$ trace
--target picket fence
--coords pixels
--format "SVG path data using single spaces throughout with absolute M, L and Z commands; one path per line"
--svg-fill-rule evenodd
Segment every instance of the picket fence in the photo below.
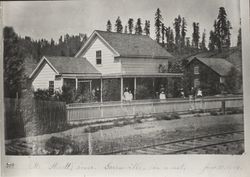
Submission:
M 68 104 L 66 110 L 67 108 L 67 118 L 68 122 L 75 122 L 98 119 L 111 118 L 117 117 L 132 116 L 138 114 L 149 114 L 165 112 L 185 112 L 191 109 L 197 109 L 205 111 L 213 109 L 221 109 L 223 104 L 225 104 L 225 107 L 228 108 L 243 107 L 243 96 L 228 96 L 226 97 L 209 97 L 201 99 L 197 99 L 193 102 L 190 102 L 189 99 L 176 99 L 160 101 L 161 100 L 149 100 L 126 102 L 116 102 L 100 103 L 96 103 Z

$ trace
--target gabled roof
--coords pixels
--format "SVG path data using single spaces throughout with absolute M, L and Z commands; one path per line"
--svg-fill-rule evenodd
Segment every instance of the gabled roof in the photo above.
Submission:
M 221 76 L 226 76 L 231 69 L 231 68 L 235 66 L 234 65 L 225 59 L 221 58 L 206 58 L 194 57 L 189 63 L 193 61 L 195 59 L 199 60 L 201 62 L 209 67 Z
M 76 55 L 78 57 L 86 50 L 88 46 L 91 42 L 97 36 L 112 50 L 113 50 L 117 57 L 133 57 L 138 58 L 142 57 L 149 58 L 167 58 L 172 57 L 172 55 L 155 41 L 149 37 L 145 35 L 131 34 L 113 32 L 101 31 L 97 30 L 92 33 L 92 34 L 89 39 Z
M 84 58 L 67 57 L 57 56 L 44 56 L 40 61 L 37 66 L 31 74 L 30 77 L 31 79 L 34 75 L 44 63 L 45 62 L 47 62 L 54 71 L 58 74 L 102 74 L 97 70 L 96 70 L 94 66 L 88 61 Z

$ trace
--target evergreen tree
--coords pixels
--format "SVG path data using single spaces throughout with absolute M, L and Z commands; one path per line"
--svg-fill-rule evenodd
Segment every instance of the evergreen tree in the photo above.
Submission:
M 112 30 L 112 25 L 109 19 L 107 22 L 107 26 L 105 27 L 107 27 L 106 31 L 111 32 Z
M 161 29 L 161 36 L 162 40 L 161 38 L 162 44 L 163 48 L 165 45 L 165 41 L 164 43 L 165 37 L 165 27 L 163 23 L 162 22 Z
M 241 34 L 241 29 L 240 27 L 238 31 L 237 42 L 237 46 L 240 47 L 241 47 L 242 43 Z
M 174 51 L 174 35 L 173 30 L 169 27 L 167 27 L 165 31 L 165 34 L 167 42 L 167 47 L 168 51 L 172 51 L 170 52 Z
M 162 18 L 161 12 L 159 8 L 157 8 L 157 10 L 155 14 L 155 28 L 156 40 L 159 44 L 160 41 L 161 33 L 161 24 L 163 19 Z
M 207 50 L 206 45 L 206 33 L 204 29 L 204 32 L 202 34 L 202 40 L 200 45 L 200 49 L 204 51 L 206 51 Z
M 22 86 L 24 81 L 23 74 L 24 69 L 23 67 L 24 57 L 24 53 L 22 52 L 22 48 L 26 46 L 19 46 L 19 43 L 20 39 L 12 27 L 6 27 L 3 29 L 4 47 L 4 96 L 6 97 L 15 98 L 20 96 L 21 94 Z
M 118 17 L 116 21 L 115 28 L 116 26 L 116 32 L 121 33 L 122 33 L 123 29 L 122 23 L 119 16 Z
M 216 37 L 214 33 L 214 31 L 210 31 L 210 34 L 208 47 L 210 51 L 214 51 L 215 49 L 215 47 L 216 43 L 215 45 L 216 41 Z
M 192 42 L 193 48 L 194 46 L 197 50 L 199 47 L 199 41 L 200 37 L 199 28 L 199 23 L 195 23 L 194 21 L 193 26 L 193 32 L 192 36 L 193 38 Z
M 125 26 L 124 33 L 127 34 L 128 33 L 127 26 Z
M 187 24 L 185 19 L 183 16 L 182 20 L 181 31 L 181 46 L 184 47 L 185 46 L 185 42 L 187 29 Z
M 188 37 L 186 37 L 186 47 L 189 48 L 191 47 L 190 40 L 190 38 Z
M 228 49 L 231 45 L 231 32 L 230 31 L 232 28 L 230 21 L 227 21 L 227 26 L 226 30 L 227 28 L 226 35 L 226 39 L 225 44 Z
M 230 35 L 231 35 L 230 31 L 232 28 L 229 20 L 227 20 L 227 15 L 226 11 L 224 7 L 220 7 L 219 12 L 215 25 L 215 32 L 214 30 L 216 37 L 216 45 L 220 52 L 221 50 L 222 52 L 222 48 L 229 48 L 231 44 L 230 39 Z
M 147 36 L 151 35 L 150 34 L 150 21 L 149 20 L 145 20 L 145 24 L 144 31 Z
M 174 23 L 175 35 L 175 45 L 178 47 L 180 47 L 180 39 L 181 35 L 180 37 L 181 25 L 181 19 L 180 14 L 178 17 L 174 19 Z
M 132 34 L 133 33 L 134 23 L 133 25 L 134 20 L 131 18 L 130 17 L 128 21 L 128 25 L 129 33 Z
M 136 23 L 135 30 L 135 34 L 142 34 L 142 25 L 141 27 L 142 23 L 141 25 L 141 20 L 142 19 L 138 18 Z

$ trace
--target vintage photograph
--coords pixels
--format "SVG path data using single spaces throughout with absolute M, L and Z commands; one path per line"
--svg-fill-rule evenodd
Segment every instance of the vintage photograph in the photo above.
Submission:
M 244 145 L 243 85 L 242 68 L 242 49 L 240 0 L 139 0 L 135 1 L 129 0 L 85 0 L 81 1 L 2 1 L 3 15 L 4 123 L 5 155 L 13 156 L 66 155 L 154 155 L 185 154 L 218 154 L 241 155 L 245 152 Z

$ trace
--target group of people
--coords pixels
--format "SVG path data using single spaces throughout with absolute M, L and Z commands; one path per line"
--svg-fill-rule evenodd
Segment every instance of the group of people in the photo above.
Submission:
M 189 95 L 189 99 L 192 100 L 195 98 L 201 98 L 203 96 L 202 91 L 200 88 L 196 89 L 193 87 L 192 87 Z M 126 101 L 132 101 L 133 99 L 133 95 L 131 90 L 127 87 L 126 87 L 124 92 L 123 95 L 123 100 Z M 162 84 L 160 87 L 160 88 L 159 92 L 156 93 L 159 99 L 161 100 L 165 100 L 167 98 L 166 93 L 166 91 Z M 183 89 L 181 88 L 180 90 L 180 94 L 182 98 L 185 98 L 185 94 Z
M 126 87 L 124 92 L 123 95 L 123 100 L 126 101 L 132 101 L 133 99 L 133 95 L 131 91 L 132 90 L 130 90 Z

